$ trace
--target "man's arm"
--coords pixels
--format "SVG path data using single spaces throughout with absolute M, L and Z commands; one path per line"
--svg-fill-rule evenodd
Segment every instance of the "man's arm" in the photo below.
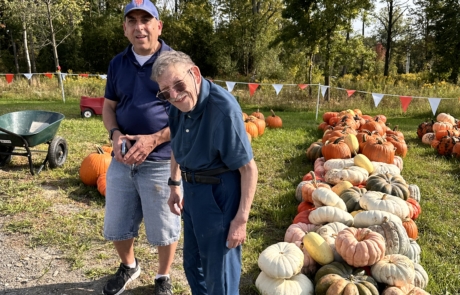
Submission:
M 117 101 L 110 100 L 106 98 L 103 105 L 102 115 L 103 123 L 108 132 L 114 128 L 118 128 L 118 124 L 116 118 L 116 107 L 118 103 Z M 117 161 L 122 162 L 123 158 L 121 155 L 121 142 L 122 138 L 119 137 L 123 135 L 119 130 L 115 130 L 113 134 L 112 141 L 114 156 Z
M 227 238 L 228 242 L 228 248 L 232 248 L 236 247 L 244 242 L 246 238 L 246 226 L 249 218 L 249 214 L 255 193 L 258 177 L 258 171 L 257 166 L 253 158 L 249 163 L 239 168 L 241 176 L 241 198 L 238 210 L 236 215 L 232 221 L 231 220 L 230 230 Z
M 171 212 L 177 215 L 180 215 L 183 207 L 183 198 L 180 186 L 178 186 L 170 185 L 170 197 L 168 201 L 168 204 L 170 208 Z M 178 164 L 175 159 L 173 152 L 171 152 L 171 179 L 174 181 L 180 181 L 181 179 L 180 169 Z

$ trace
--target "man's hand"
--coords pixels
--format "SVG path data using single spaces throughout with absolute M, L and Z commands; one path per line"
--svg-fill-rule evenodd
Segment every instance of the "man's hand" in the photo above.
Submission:
M 176 186 L 173 187 L 175 188 L 171 188 L 170 198 L 169 198 L 168 202 L 171 212 L 179 216 L 181 215 L 181 212 L 183 208 L 183 199 L 181 195 L 181 191 L 180 187 Z
M 244 243 L 246 238 L 246 227 L 247 223 L 243 221 L 239 221 L 235 219 L 231 221 L 230 228 L 227 238 L 228 245 L 226 246 L 229 248 L 234 248 Z
M 157 145 L 156 135 L 125 135 L 124 137 L 127 141 L 127 146 L 129 149 L 125 156 L 124 156 L 122 161 L 126 164 L 131 165 L 133 164 L 138 165 L 144 162 L 147 157 L 153 150 Z M 135 141 L 135 144 L 131 146 L 131 141 Z

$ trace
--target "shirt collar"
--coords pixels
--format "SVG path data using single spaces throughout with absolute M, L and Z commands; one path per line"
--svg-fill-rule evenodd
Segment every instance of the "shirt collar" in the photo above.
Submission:
M 211 82 L 207 80 L 203 77 L 201 75 L 201 81 L 202 81 L 199 95 L 195 106 L 194 109 L 187 113 L 185 114 L 188 116 L 193 119 L 198 118 L 203 113 L 205 109 L 209 99 L 209 95 L 211 86 Z
M 160 54 L 164 51 L 170 51 L 171 49 L 162 39 L 158 39 L 158 40 L 161 44 L 161 45 L 160 49 L 155 52 L 147 62 L 145 62 L 143 66 L 150 64 L 154 64 L 153 63 L 159 55 Z M 132 50 L 133 45 L 131 44 L 123 51 L 122 55 L 127 57 L 132 61 L 136 63 L 137 65 L 137 61 Z

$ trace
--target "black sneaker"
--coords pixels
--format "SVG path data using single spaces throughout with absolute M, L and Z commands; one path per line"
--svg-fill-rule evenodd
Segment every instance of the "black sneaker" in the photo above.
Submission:
M 140 274 L 141 270 L 136 258 L 136 268 L 130 268 L 125 265 L 121 263 L 116 273 L 106 284 L 103 289 L 103 295 L 118 295 L 122 293 L 125 289 L 126 285 L 137 278 Z
M 155 279 L 154 292 L 153 294 L 156 295 L 173 295 L 172 286 L 170 283 L 170 279 L 167 277 L 164 276 L 157 279 Z

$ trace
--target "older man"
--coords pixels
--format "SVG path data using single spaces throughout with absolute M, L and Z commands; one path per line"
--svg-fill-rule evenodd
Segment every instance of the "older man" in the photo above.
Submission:
M 251 147 L 245 130 L 241 109 L 236 100 L 230 93 L 202 77 L 199 69 L 185 53 L 171 51 L 162 53 L 153 66 L 152 79 L 158 82 L 160 89 L 156 97 L 172 104 L 169 115 L 172 148 L 170 185 L 171 193 L 168 202 L 172 212 L 178 215 L 182 213 L 184 225 L 184 265 L 185 273 L 193 294 L 232 295 L 239 294 L 239 285 L 241 270 L 241 246 L 246 238 L 246 227 L 253 198 L 255 193 L 258 174 Z M 184 193 L 183 199 L 179 187 L 182 178 Z

